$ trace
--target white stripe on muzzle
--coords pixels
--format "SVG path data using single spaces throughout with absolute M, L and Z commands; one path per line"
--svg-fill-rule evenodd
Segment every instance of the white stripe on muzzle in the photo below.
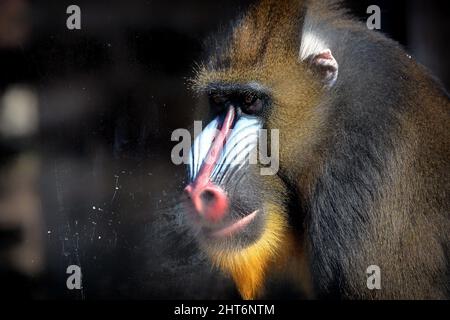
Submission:
M 260 120 L 254 117 L 240 116 L 236 122 L 229 136 L 213 171 L 210 178 L 214 180 L 223 176 L 226 171 L 237 166 L 242 166 L 250 162 L 250 157 L 256 150 L 259 135 L 259 131 L 262 127 Z M 195 179 L 198 174 L 211 146 L 215 136 L 220 128 L 218 127 L 222 122 L 216 117 L 195 139 L 189 155 L 189 170 L 191 182 Z

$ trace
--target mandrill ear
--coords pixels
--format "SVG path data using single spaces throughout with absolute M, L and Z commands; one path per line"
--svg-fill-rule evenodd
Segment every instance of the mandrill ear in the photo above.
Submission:
M 324 87 L 328 89 L 334 86 L 337 80 L 338 76 L 338 64 L 334 57 L 333 57 L 332 53 L 330 49 L 326 49 L 318 53 L 313 54 L 306 58 L 304 62 L 309 63 L 314 72 L 318 74 L 324 85 Z

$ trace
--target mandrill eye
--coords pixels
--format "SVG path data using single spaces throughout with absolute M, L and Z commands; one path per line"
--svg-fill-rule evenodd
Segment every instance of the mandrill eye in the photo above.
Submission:
M 223 105 L 228 100 L 223 95 L 217 94 L 211 94 L 210 97 L 211 102 L 216 105 Z
M 246 95 L 245 96 L 244 101 L 246 105 L 251 105 L 255 102 L 256 98 L 256 95 L 252 94 L 248 94 Z
M 253 94 L 247 94 L 244 98 L 242 109 L 243 112 L 250 115 L 256 115 L 260 113 L 263 109 L 263 104 L 262 100 L 255 95 Z

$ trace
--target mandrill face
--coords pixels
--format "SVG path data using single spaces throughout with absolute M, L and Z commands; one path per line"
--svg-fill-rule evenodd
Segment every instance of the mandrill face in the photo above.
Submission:
M 198 238 L 201 245 L 210 250 L 234 251 L 243 249 L 255 243 L 260 239 L 267 222 L 267 211 L 271 201 L 280 201 L 278 197 L 273 197 L 274 193 L 262 177 L 258 157 L 258 146 L 262 121 L 258 114 L 269 100 L 261 94 L 257 96 L 255 92 L 244 95 L 238 93 L 229 88 L 216 86 L 209 94 L 211 108 L 215 117 L 195 140 L 190 153 L 189 173 L 190 182 L 185 191 L 190 200 L 187 210 L 191 226 Z M 267 200 L 269 194 L 272 199 Z M 274 180 L 274 177 L 265 179 Z
M 189 199 L 187 210 L 192 229 L 196 233 L 199 244 L 207 253 L 215 265 L 232 276 L 242 296 L 247 299 L 254 298 L 261 290 L 265 270 L 269 263 L 273 263 L 282 242 L 286 243 L 287 231 L 287 220 L 283 202 L 286 197 L 281 181 L 276 175 L 263 175 L 264 169 L 258 160 L 262 123 L 262 119 L 259 115 L 269 100 L 256 90 L 246 90 L 245 96 L 226 86 L 216 86 L 209 93 L 211 107 L 216 116 L 195 140 L 190 153 L 190 163 L 189 167 L 190 183 L 184 190 Z

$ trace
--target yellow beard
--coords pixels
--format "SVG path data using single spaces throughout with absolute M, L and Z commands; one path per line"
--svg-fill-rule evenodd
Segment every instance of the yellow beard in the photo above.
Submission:
M 257 298 L 261 294 L 268 266 L 276 260 L 279 256 L 281 251 L 288 248 L 281 248 L 287 244 L 288 232 L 288 223 L 283 213 L 278 211 L 276 206 L 269 206 L 265 229 L 259 240 L 248 247 L 244 249 L 229 251 L 209 252 L 214 264 L 218 267 L 231 275 L 243 299 L 249 300 Z

